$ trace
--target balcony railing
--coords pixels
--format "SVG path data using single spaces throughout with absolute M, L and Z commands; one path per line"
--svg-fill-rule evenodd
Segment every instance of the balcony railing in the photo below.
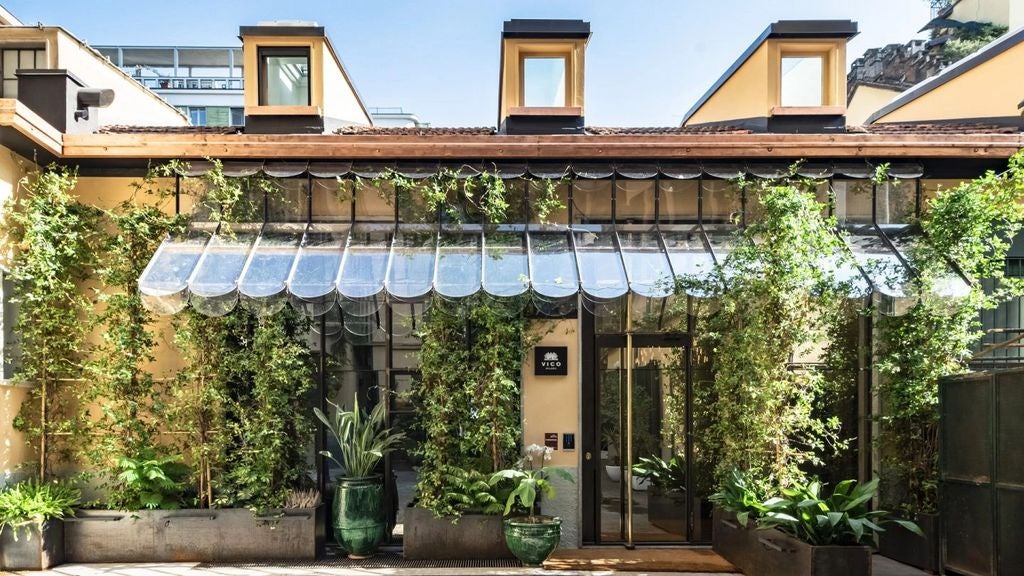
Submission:
M 174 77 L 170 78 L 150 77 L 134 78 L 148 88 L 156 90 L 243 90 L 243 78 L 209 77 Z

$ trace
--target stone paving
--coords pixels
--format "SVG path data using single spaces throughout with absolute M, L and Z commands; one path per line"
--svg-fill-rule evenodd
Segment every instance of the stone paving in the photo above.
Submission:
M 16 576 L 529 576 L 609 576 L 613 574 L 673 576 L 722 576 L 708 573 L 688 572 L 631 572 L 556 570 L 517 568 L 388 568 L 373 569 L 336 567 L 325 565 L 313 567 L 280 565 L 253 567 L 231 566 L 213 566 L 194 563 L 141 563 L 137 564 L 67 564 L 48 571 L 38 572 L 18 572 Z M 923 576 L 927 573 L 876 555 L 873 564 L 873 576 Z

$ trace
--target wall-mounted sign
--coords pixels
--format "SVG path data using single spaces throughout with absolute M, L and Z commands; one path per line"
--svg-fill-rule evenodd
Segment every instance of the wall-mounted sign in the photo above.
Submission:
M 540 376 L 552 375 L 553 376 L 563 376 L 567 375 L 568 360 L 567 355 L 567 347 L 535 346 L 535 375 Z
M 545 446 L 553 449 L 558 451 L 558 433 L 547 432 L 544 436 L 545 436 Z

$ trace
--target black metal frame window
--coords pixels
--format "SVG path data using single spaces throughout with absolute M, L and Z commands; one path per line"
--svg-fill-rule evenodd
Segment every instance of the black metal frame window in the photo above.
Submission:
M 5 48 L 0 51 L 0 76 L 2 76 L 2 84 L 0 84 L 0 98 L 17 98 L 18 92 L 17 70 L 39 69 L 46 67 L 45 48 Z
M 311 56 L 309 47 L 260 47 L 258 51 L 259 105 L 311 106 Z M 285 76 L 279 86 L 271 76 L 275 74 Z M 283 80 L 290 81 L 290 85 Z M 304 83 L 304 95 L 302 90 Z

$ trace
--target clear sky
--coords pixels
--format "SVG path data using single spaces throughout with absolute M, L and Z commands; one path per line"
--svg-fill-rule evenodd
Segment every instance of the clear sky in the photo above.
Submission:
M 512 18 L 578 18 L 591 22 L 593 34 L 588 47 L 586 66 L 586 119 L 589 126 L 661 126 L 678 124 L 689 108 L 770 22 L 780 19 L 852 19 L 859 23 L 861 34 L 850 42 L 848 57 L 851 62 L 867 48 L 914 39 L 930 15 L 927 0 L 361 0 L 0 0 L 1 4 L 27 24 L 61 25 L 92 45 L 240 45 L 237 27 L 275 19 L 310 20 L 323 25 L 368 106 L 401 106 L 436 126 L 493 126 L 496 122 L 500 30 L 504 20 Z

